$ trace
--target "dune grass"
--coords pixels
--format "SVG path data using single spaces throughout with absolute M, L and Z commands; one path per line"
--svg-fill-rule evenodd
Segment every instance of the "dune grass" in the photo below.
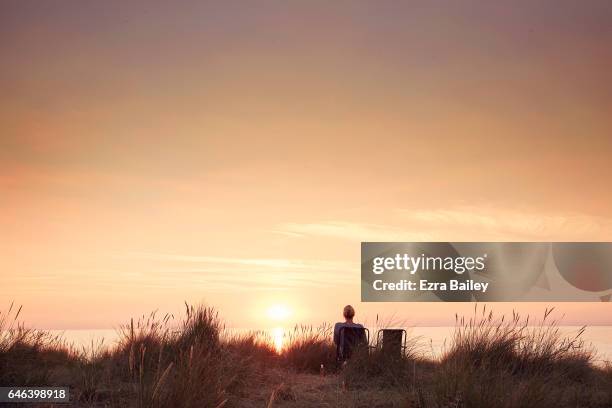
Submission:
M 570 336 L 563 336 L 559 329 L 559 322 L 551 318 L 552 309 L 547 309 L 539 321 L 531 323 L 529 315 L 524 318 L 515 313 L 510 317 L 502 316 L 496 317 L 492 311 L 487 311 L 485 306 L 468 318 L 456 316 L 457 323 L 450 347 L 442 356 L 434 373 L 432 395 L 436 403 L 452 403 L 473 407 L 513 407 L 518 406 L 541 407 L 578 406 L 612 406 L 612 383 L 602 382 L 601 370 L 593 366 L 594 352 L 582 339 L 585 328 Z
M 306 372 L 316 374 L 320 374 L 322 368 L 324 372 L 331 373 L 336 371 L 336 348 L 332 342 L 333 336 L 333 327 L 329 325 L 325 324 L 318 327 L 308 326 L 295 326 L 291 332 L 287 335 L 287 343 L 281 352 L 280 360 L 284 366 L 302 372 Z
M 17 310 L 12 303 L 7 312 L 0 312 L 0 385 L 7 385 L 20 384 L 24 386 L 31 386 L 48 383 L 52 370 L 56 367 L 74 366 L 79 357 L 78 353 L 61 339 L 46 332 L 27 328 L 18 320 L 21 310 L 20 306 Z
M 390 356 L 377 348 L 375 342 L 355 353 L 347 365 L 337 368 L 331 326 L 296 326 L 287 336 L 283 349 L 277 353 L 270 339 L 260 332 L 228 334 L 219 315 L 213 308 L 186 305 L 184 315 L 175 322 L 174 316 L 159 317 L 154 313 L 131 321 L 119 329 L 119 340 L 116 345 L 93 344 L 87 349 L 77 349 L 43 331 L 28 329 L 18 320 L 20 310 L 11 306 L 7 313 L 0 314 L 0 386 L 47 385 L 70 386 L 75 406 L 140 407 L 255 407 L 314 406 L 502 407 L 612 407 L 612 365 L 598 367 L 593 364 L 594 352 L 582 340 L 583 329 L 569 337 L 562 334 L 550 310 L 546 310 L 540 320 L 535 322 L 517 315 L 496 316 L 485 308 L 475 308 L 472 317 L 456 317 L 456 328 L 447 348 L 439 358 L 425 358 L 417 338 L 409 339 L 407 350 L 400 355 Z

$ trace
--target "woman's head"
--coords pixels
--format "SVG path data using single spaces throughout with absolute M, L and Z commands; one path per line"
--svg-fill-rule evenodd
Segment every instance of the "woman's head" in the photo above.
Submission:
M 350 305 L 346 305 L 343 310 L 343 314 L 344 318 L 348 320 L 352 320 L 355 314 L 355 312 L 354 308 Z

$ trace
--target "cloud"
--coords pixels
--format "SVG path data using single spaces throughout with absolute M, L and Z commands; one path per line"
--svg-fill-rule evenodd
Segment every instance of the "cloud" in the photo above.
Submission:
M 347 265 L 345 262 L 316 260 L 285 259 L 273 258 L 251 258 L 229 257 L 206 256 L 159 253 L 137 252 L 132 252 L 119 257 L 126 259 L 135 259 L 178 262 L 185 263 L 214 264 L 270 268 L 290 270 L 295 269 L 303 269 L 323 271 L 341 271 L 346 270 Z
M 310 287 L 321 287 L 347 284 L 353 281 L 359 270 L 359 262 L 345 262 L 322 260 L 287 259 L 275 258 L 242 258 L 160 253 L 134 252 L 120 255 L 119 259 L 141 262 L 156 262 L 154 271 L 141 272 L 146 278 L 156 282 L 167 282 L 171 285 L 179 276 L 182 281 L 195 285 L 204 285 L 208 289 L 214 288 L 218 289 L 277 290 Z
M 527 241 L 531 240 L 554 241 L 588 241 L 609 240 L 612 235 L 612 219 L 577 213 L 540 213 L 508 209 L 498 209 L 486 207 L 457 207 L 446 209 L 423 210 L 401 209 L 395 210 L 393 224 L 373 224 L 338 220 L 314 223 L 284 223 L 276 229 L 287 234 L 297 234 L 304 236 L 332 237 L 357 241 L 428 241 Z
M 301 236 L 325 236 L 352 240 L 361 241 L 417 241 L 427 239 L 427 234 L 417 232 L 413 232 L 402 228 L 393 226 L 363 223 L 343 221 L 330 221 L 332 222 L 309 223 L 287 223 L 280 225 L 277 231 L 286 234 L 297 234 Z
M 612 220 L 607 218 L 578 213 L 539 213 L 507 209 L 501 209 L 470 207 L 462 207 L 453 209 L 423 210 L 419 211 L 407 210 L 398 211 L 399 216 L 413 226 L 436 231 L 436 235 L 448 231 L 454 235 L 467 235 L 472 239 L 476 239 L 480 235 L 504 240 L 546 240 L 555 241 L 605 240 L 610 238 L 612 231 Z
M 36 293 L 57 290 L 71 290 L 86 291 L 103 288 L 107 290 L 129 292 L 142 289 L 183 290 L 187 288 L 202 290 L 207 293 L 245 291 L 278 291 L 296 289 L 333 287 L 358 283 L 359 269 L 359 259 L 349 262 L 325 260 L 288 259 L 276 258 L 250 258 L 143 252 L 130 252 L 111 255 L 112 267 L 100 267 L 100 263 L 108 263 L 109 257 L 91 258 L 91 263 L 86 263 L 77 268 L 65 268 L 51 274 L 42 269 L 27 273 L 15 274 L 6 278 L 4 283 L 10 287 L 20 288 L 20 292 Z

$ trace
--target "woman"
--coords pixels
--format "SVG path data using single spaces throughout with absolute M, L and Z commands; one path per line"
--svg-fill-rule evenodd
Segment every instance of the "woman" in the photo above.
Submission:
M 335 324 L 334 329 L 334 343 L 339 347 L 340 337 L 340 333 L 341 329 L 345 327 L 358 328 L 363 328 L 363 325 L 353 322 L 355 314 L 355 309 L 350 305 L 346 305 L 343 310 L 343 315 L 345 319 L 345 322 L 339 322 Z

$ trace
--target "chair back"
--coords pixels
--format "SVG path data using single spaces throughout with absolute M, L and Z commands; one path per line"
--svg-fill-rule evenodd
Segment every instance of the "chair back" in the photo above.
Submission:
M 368 329 L 360 327 L 344 327 L 340 328 L 339 343 L 337 346 L 337 356 L 339 361 L 345 361 L 350 358 L 357 347 L 362 346 L 367 346 L 369 343 L 369 333 Z
M 391 356 L 402 356 L 403 351 L 406 347 L 406 341 L 407 335 L 406 330 L 402 329 L 382 329 L 378 331 L 377 338 L 377 344 L 381 349 L 384 354 Z

